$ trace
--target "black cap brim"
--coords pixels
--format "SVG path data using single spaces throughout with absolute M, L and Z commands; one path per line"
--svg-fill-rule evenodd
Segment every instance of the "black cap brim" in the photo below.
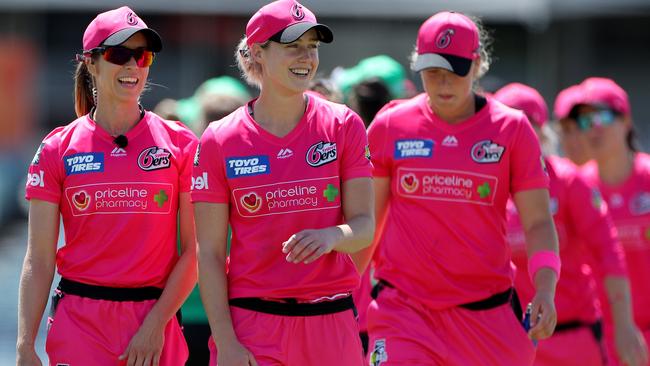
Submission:
M 305 33 L 311 29 L 316 29 L 319 41 L 326 43 L 331 43 L 333 40 L 333 34 L 329 27 L 325 25 L 316 23 L 303 22 L 291 25 L 271 37 L 270 40 L 281 43 L 290 43 L 295 41 L 301 37 Z
M 418 72 L 430 68 L 441 68 L 452 72 L 462 77 L 466 76 L 469 72 L 471 68 L 473 60 L 461 57 L 446 54 L 429 53 L 425 54 L 418 54 L 416 60 L 412 66 L 413 71 Z
M 148 44 L 148 49 L 152 51 L 157 53 L 162 50 L 162 41 L 160 36 L 153 29 L 147 28 L 134 28 L 126 28 L 114 33 L 105 40 L 101 45 L 108 46 L 116 46 L 121 44 L 128 40 L 132 36 L 136 33 L 140 32 L 147 38 Z

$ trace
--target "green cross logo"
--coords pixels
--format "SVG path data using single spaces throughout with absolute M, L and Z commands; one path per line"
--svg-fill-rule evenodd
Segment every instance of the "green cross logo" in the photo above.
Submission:
M 649 240 L 650 242 L 650 227 L 648 228 L 647 228 L 645 232 L 645 236 L 646 240 Z
M 162 208 L 164 204 L 168 199 L 168 197 L 165 191 L 166 190 L 160 190 L 158 194 L 154 195 L 154 200 L 158 205 L 158 207 Z
M 480 197 L 481 198 L 485 198 L 489 196 L 491 192 L 491 189 L 488 183 L 486 181 L 485 183 L 477 188 L 477 192 L 479 193 Z
M 339 190 L 333 185 L 332 184 L 328 184 L 326 188 L 323 192 L 323 197 L 325 197 L 326 198 L 328 202 L 333 202 L 339 194 Z

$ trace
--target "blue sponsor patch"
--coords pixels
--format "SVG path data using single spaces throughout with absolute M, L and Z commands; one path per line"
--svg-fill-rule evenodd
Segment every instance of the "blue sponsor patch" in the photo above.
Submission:
M 270 174 L 269 156 L 249 156 L 247 157 L 237 157 L 227 158 L 226 160 L 227 178 L 235 178 L 247 176 L 251 176 L 265 174 Z
M 78 153 L 76 154 L 64 156 L 63 159 L 66 175 L 81 174 L 97 172 L 104 172 L 104 153 Z
M 434 143 L 432 140 L 418 139 L 405 139 L 403 140 L 396 140 L 395 143 L 394 158 L 399 159 L 419 157 L 431 157 L 433 152 Z

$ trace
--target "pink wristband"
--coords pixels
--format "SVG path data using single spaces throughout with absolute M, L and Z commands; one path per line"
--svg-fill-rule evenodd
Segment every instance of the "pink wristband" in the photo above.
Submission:
M 543 250 L 534 253 L 528 260 L 528 270 L 530 278 L 532 283 L 535 283 L 535 275 L 540 269 L 544 267 L 552 269 L 556 273 L 558 281 L 560 276 L 561 262 L 560 258 L 555 252 L 548 250 Z

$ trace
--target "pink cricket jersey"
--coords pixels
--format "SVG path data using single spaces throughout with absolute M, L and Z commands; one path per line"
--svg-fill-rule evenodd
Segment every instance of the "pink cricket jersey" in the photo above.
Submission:
M 59 273 L 69 279 L 90 284 L 117 287 L 164 286 L 170 272 L 177 260 L 177 222 L 179 193 L 190 191 L 192 158 L 198 140 L 191 131 L 178 122 L 167 121 L 150 112 L 146 112 L 144 118 L 126 134 L 128 145 L 123 148 L 117 146 L 110 135 L 86 115 L 65 126 L 57 128 L 44 139 L 30 166 L 26 188 L 26 199 L 38 199 L 58 204 L 63 220 L 65 235 L 65 245 L 57 251 L 56 260 Z
M 222 120 L 211 123 L 203 134 L 193 173 L 192 201 L 229 204 L 232 234 L 228 281 L 230 298 L 246 297 L 295 298 L 303 300 L 314 300 L 321 297 L 350 292 L 358 285 L 359 276 L 349 255 L 334 251 L 309 264 L 296 264 L 287 262 L 281 244 L 295 233 L 307 229 L 319 229 L 344 223 L 341 194 L 342 183 L 351 179 L 371 176 L 372 167 L 367 157 L 367 139 L 361 119 L 347 107 L 310 96 L 307 108 L 302 118 L 289 134 L 281 138 L 269 133 L 258 125 L 248 113 L 248 105 L 240 108 Z
M 605 275 L 626 275 L 625 260 L 622 248 L 617 238 L 611 218 L 607 212 L 607 205 L 603 203 L 598 189 L 588 184 L 572 163 L 565 159 L 551 156 L 546 158 L 546 164 L 550 179 L 550 207 L 558 234 L 562 267 L 562 274 L 557 286 L 555 301 L 558 317 L 558 323 L 577 321 L 592 323 L 601 316 L 594 275 L 589 263 L 593 262 Z M 509 200 L 507 209 L 508 225 L 507 233 L 512 252 L 512 259 L 517 267 L 515 286 L 523 304 L 530 302 L 536 291 L 529 278 L 527 267 L 526 244 L 523 229 L 513 202 Z
M 512 285 L 512 271 L 510 265 L 510 254 L 505 235 L 506 218 L 505 209 L 508 197 L 515 192 L 548 187 L 548 178 L 543 169 L 540 148 L 533 130 L 523 114 L 489 98 L 487 105 L 470 118 L 458 124 L 450 124 L 438 118 L 429 107 L 427 95 L 422 94 L 387 109 L 376 117 L 369 129 L 370 149 L 373 155 L 374 176 L 391 178 L 391 192 L 387 220 L 379 243 L 376 276 L 436 310 L 483 299 L 505 290 Z
M 626 181 L 617 186 L 611 186 L 603 183 L 599 178 L 598 165 L 593 161 L 587 163 L 583 169 L 584 174 L 600 188 L 604 199 L 607 203 L 625 253 L 629 275 L 633 304 L 634 315 L 636 323 L 642 330 L 650 329 L 650 205 L 650 156 L 644 153 L 637 153 L 635 157 L 633 171 Z

